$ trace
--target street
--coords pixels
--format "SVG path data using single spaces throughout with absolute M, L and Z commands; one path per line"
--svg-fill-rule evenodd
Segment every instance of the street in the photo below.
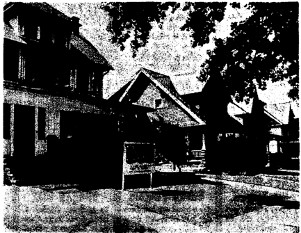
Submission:
M 49 186 L 29 187 L 5 186 L 5 199 L 4 222 L 6 231 L 73 232 L 183 232 L 299 232 L 299 206 L 298 195 L 287 197 L 266 191 L 245 188 L 242 186 L 238 187 L 217 182 L 203 180 L 200 184 L 168 186 L 163 186 L 151 189 L 134 189 L 125 191 L 109 189 L 103 189 L 83 191 L 76 187 L 53 187 Z

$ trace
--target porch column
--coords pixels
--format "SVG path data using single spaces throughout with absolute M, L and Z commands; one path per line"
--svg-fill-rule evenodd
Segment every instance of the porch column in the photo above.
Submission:
M 14 109 L 15 105 L 13 104 L 11 104 L 10 109 L 10 135 L 11 139 L 10 140 L 10 156 L 13 156 L 14 152 Z
M 205 139 L 205 135 L 203 132 L 202 137 L 202 146 L 201 151 L 204 152 L 206 151 Z

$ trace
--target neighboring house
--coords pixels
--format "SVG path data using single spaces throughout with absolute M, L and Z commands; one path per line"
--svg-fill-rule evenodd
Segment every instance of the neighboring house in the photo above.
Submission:
M 56 175 L 57 179 L 69 177 L 68 183 L 78 174 L 78 179 L 82 179 L 85 173 L 91 178 L 96 174 L 91 171 L 98 169 L 98 175 L 103 173 L 113 160 L 112 156 L 106 156 L 118 149 L 117 140 L 112 140 L 117 130 L 116 124 L 111 119 L 112 110 L 102 97 L 102 84 L 104 75 L 112 68 L 105 59 L 90 42 L 79 33 L 79 19 L 75 17 L 70 18 L 46 3 L 7 3 L 4 7 L 4 107 L 4 155 L 6 159 L 5 164 L 12 160 L 11 173 L 19 174 L 17 179 L 29 180 L 33 177 L 37 178 L 43 174 L 49 178 Z M 44 161 L 44 165 L 33 165 L 37 160 Z M 116 142 L 113 147 L 112 142 Z M 98 162 L 99 157 L 102 161 Z
M 296 148 L 299 142 L 297 128 L 298 121 L 291 113 L 286 115 L 290 123 L 284 123 L 268 108 L 272 108 L 260 100 L 256 91 L 247 111 L 232 99 L 222 79 L 212 76 L 203 87 L 202 91 L 183 95 L 179 95 L 169 77 L 147 69 L 141 68 L 132 79 L 108 100 L 112 103 L 120 103 L 123 107 L 123 117 L 124 123 L 119 126 L 124 131 L 123 141 L 140 142 L 145 142 L 156 145 L 157 152 L 164 151 L 168 160 L 178 160 L 182 162 L 192 159 L 205 157 L 205 168 L 212 171 L 240 171 L 257 172 L 269 165 L 268 151 L 270 142 L 276 139 L 282 151 L 292 151 L 292 155 L 296 157 L 297 152 Z
M 242 157 L 242 143 L 241 141 L 244 137 L 244 129 L 242 123 L 238 120 L 229 115 L 227 107 L 231 99 L 222 80 L 216 77 L 212 77 L 208 79 L 201 92 L 197 92 L 180 96 L 197 115 L 206 121 L 205 141 L 206 145 L 206 168 L 209 170 L 220 170 L 235 169 L 236 165 Z M 191 145 L 193 150 L 200 150 L 203 146 L 199 138 L 201 138 L 199 130 L 194 130 L 193 135 L 191 135 Z
M 162 154 L 167 159 L 176 163 L 181 163 L 188 159 L 189 148 L 188 145 L 188 135 L 192 128 L 204 128 L 205 122 L 198 116 L 185 104 L 175 88 L 169 77 L 165 75 L 143 68 L 141 68 L 135 75 L 135 77 L 108 99 L 112 103 L 123 105 L 123 111 L 122 115 L 123 119 L 120 119 L 120 126 L 123 133 L 123 140 L 127 142 L 151 144 L 155 146 L 157 155 Z M 200 143 L 203 141 L 200 133 Z
M 278 119 L 275 123 L 270 126 L 270 138 L 268 150 L 269 150 L 271 166 L 278 167 L 289 169 L 299 169 L 299 155 L 300 151 L 299 134 L 299 119 L 294 113 L 291 101 L 286 103 L 270 104 L 266 106 L 266 110 L 272 117 Z
M 261 101 L 257 94 L 248 106 L 244 107 L 240 107 L 237 103 L 233 102 L 231 107 L 235 109 L 233 112 L 241 112 L 240 114 L 236 113 L 234 117 L 240 119 L 246 127 L 253 131 L 254 135 L 260 135 L 265 137 L 258 140 L 265 141 L 265 144 L 261 146 L 266 148 L 266 153 L 270 158 L 263 163 L 272 168 L 277 168 L 281 167 L 286 168 L 295 169 L 299 167 L 299 120 L 294 113 L 292 109 L 292 103 L 267 104 Z M 261 116 L 256 115 L 256 108 L 253 107 L 260 104 L 261 102 L 260 110 L 261 108 Z M 249 122 L 251 118 L 255 119 L 253 123 Z
M 124 107 L 124 113 L 129 117 L 120 125 L 124 132 L 123 141 L 140 142 L 144 141 L 156 145 L 157 152 L 161 151 L 168 160 L 184 162 L 192 159 L 205 157 L 205 166 L 207 170 L 226 171 L 251 171 L 263 169 L 267 163 L 266 148 L 268 141 L 268 134 L 271 117 L 266 117 L 265 105 L 258 98 L 254 98 L 251 113 L 241 116 L 234 116 L 229 114 L 229 105 L 233 102 L 222 80 L 214 77 L 210 78 L 204 86 L 201 92 L 187 94 L 180 96 L 169 77 L 144 68 L 141 68 L 132 79 L 108 100 L 112 103 L 121 103 Z

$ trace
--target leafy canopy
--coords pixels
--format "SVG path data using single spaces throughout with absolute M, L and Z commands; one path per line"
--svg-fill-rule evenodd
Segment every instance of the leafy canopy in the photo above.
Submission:
M 254 93 L 254 78 L 260 89 L 266 89 L 267 80 L 277 81 L 286 80 L 291 84 L 292 88 L 289 93 L 289 97 L 293 99 L 297 99 L 299 86 L 298 77 L 298 46 L 299 42 L 298 33 L 298 3 L 253 3 L 248 7 L 252 7 L 254 14 L 244 22 L 238 25 L 233 23 L 232 28 L 233 30 L 230 37 L 225 40 L 216 39 L 216 47 L 214 51 L 209 52 L 209 59 L 206 63 L 202 64 L 202 71 L 200 76 L 200 80 L 206 80 L 209 76 L 216 75 L 221 75 L 225 81 L 231 93 L 235 95 L 237 100 L 241 100 L 246 96 L 252 96 Z
M 135 36 L 131 42 L 131 46 L 134 53 L 141 47 L 145 46 L 149 37 L 149 33 L 152 27 L 152 22 L 157 22 L 161 26 L 168 10 L 169 10 L 173 13 L 180 7 L 179 3 L 168 2 L 164 3 L 156 2 L 129 2 L 125 3 L 121 2 L 112 2 L 103 7 L 105 11 L 107 11 L 110 18 L 110 22 L 107 29 L 112 33 L 112 42 L 120 45 L 122 50 L 124 49 L 124 44 L 130 37 L 132 32 Z M 215 20 L 220 21 L 223 19 L 226 3 L 187 3 L 182 10 L 190 12 L 190 20 L 182 28 L 182 30 L 186 30 L 193 29 L 193 38 L 200 38 L 193 46 L 202 45 L 209 42 L 209 36 L 211 32 L 215 32 L 214 25 L 215 27 Z
M 216 46 L 214 50 L 209 52 L 209 59 L 201 65 L 200 81 L 204 81 L 211 76 L 217 76 L 223 78 L 231 94 L 235 95 L 237 100 L 242 100 L 246 96 L 252 97 L 254 90 L 254 79 L 261 90 L 266 88 L 267 80 L 278 81 L 287 79 L 292 87 L 288 95 L 293 99 L 297 99 L 299 86 L 298 75 L 298 56 L 299 46 L 298 23 L 299 2 L 265 3 L 258 2 L 249 4 L 249 8 L 253 10 L 253 14 L 248 19 L 241 23 L 233 23 L 231 36 L 225 39 L 215 39 Z M 125 41 L 133 35 L 131 46 L 135 57 L 135 53 L 141 47 L 145 46 L 148 40 L 150 31 L 152 27 L 152 22 L 156 22 L 161 26 L 168 10 L 174 11 L 181 7 L 179 3 L 142 2 L 130 2 L 126 3 L 118 2 L 107 4 L 104 8 L 108 13 L 111 19 L 108 29 L 112 34 L 112 39 L 113 43 L 119 44 L 123 50 Z M 227 3 L 223 2 L 198 2 L 194 3 L 186 3 L 182 10 L 188 11 L 189 15 L 186 23 L 182 26 L 181 30 L 191 30 L 193 39 L 194 39 L 192 46 L 201 46 L 209 42 L 209 35 L 215 32 L 216 23 L 223 20 Z M 232 8 L 241 8 L 239 3 L 232 3 Z

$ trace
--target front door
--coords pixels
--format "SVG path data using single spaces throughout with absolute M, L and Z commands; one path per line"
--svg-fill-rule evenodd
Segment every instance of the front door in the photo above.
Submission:
M 14 155 L 20 158 L 20 157 L 24 158 L 25 157 L 33 157 L 35 154 L 35 107 L 31 106 L 17 105 L 15 105 L 14 112 Z

